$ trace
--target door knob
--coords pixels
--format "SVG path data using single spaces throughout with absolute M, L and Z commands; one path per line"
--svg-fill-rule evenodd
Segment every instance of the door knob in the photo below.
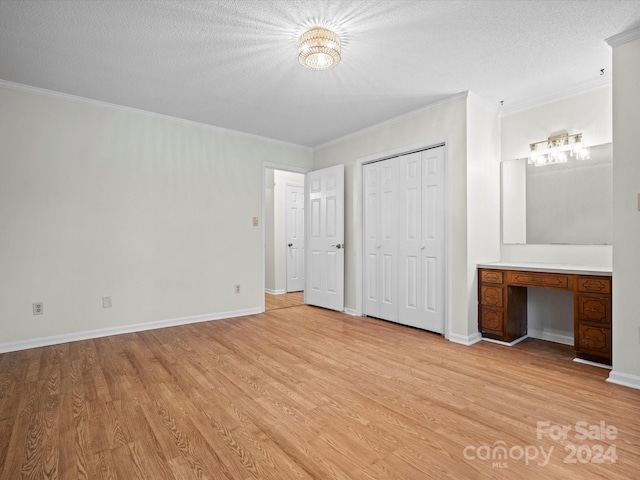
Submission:
M 331 245 L 331 247 L 337 247 L 335 248 L 340 249 L 344 247 L 344 244 L 334 244 L 336 245 Z
M 290 243 L 289 242 L 288 247 L 292 247 L 293 245 L 294 244 Z

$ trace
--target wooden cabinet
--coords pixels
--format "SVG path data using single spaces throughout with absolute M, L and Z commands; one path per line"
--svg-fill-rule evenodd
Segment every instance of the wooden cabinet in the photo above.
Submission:
M 575 317 L 574 324 L 574 338 L 577 357 L 605 364 L 611 364 L 611 277 L 598 277 L 578 276 L 576 292 L 574 296 L 575 301 L 574 306 Z
M 511 342 L 527 334 L 526 288 L 511 287 L 506 285 L 504 272 L 500 271 L 480 269 L 479 274 L 479 328 L 483 336 L 505 342 Z
M 577 358 L 611 365 L 611 277 L 540 271 L 525 271 L 478 268 L 478 307 L 479 329 L 484 337 L 509 343 L 527 335 L 527 288 L 542 288 L 574 292 L 574 341 Z

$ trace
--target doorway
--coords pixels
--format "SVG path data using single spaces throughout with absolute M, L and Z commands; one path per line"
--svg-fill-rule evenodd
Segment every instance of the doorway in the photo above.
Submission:
M 277 295 L 293 292 L 304 292 L 304 172 L 265 167 L 264 174 L 264 290 L 266 294 Z

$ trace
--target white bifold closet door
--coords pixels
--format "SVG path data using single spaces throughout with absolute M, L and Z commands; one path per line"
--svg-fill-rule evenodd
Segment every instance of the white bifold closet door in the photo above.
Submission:
M 439 333 L 444 333 L 445 278 L 444 273 L 445 243 L 444 146 L 430 149 L 371 164 L 364 166 L 364 216 L 365 248 L 364 282 L 365 291 L 363 308 L 366 315 L 393 321 Z
M 397 321 L 398 315 L 398 180 L 397 158 L 364 165 L 364 220 L 365 256 L 364 275 L 365 281 L 364 310 L 367 315 L 392 321 Z

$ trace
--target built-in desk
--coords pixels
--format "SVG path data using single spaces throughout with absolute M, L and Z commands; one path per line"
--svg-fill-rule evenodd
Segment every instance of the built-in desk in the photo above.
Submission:
M 527 336 L 527 288 L 540 288 L 573 292 L 574 302 L 574 344 L 577 358 L 604 364 L 611 365 L 611 295 L 612 271 L 610 267 L 601 267 L 560 264 L 547 264 L 504 262 L 478 264 L 478 307 L 479 329 L 483 337 L 507 343 L 511 343 Z

